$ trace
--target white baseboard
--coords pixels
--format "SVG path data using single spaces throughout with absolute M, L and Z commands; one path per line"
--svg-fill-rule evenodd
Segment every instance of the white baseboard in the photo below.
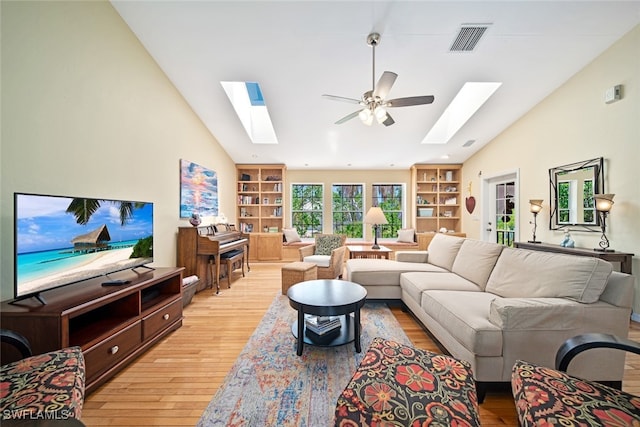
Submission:
M 631 320 L 635 322 L 640 322 L 640 314 L 638 313 L 632 313 L 631 316 Z

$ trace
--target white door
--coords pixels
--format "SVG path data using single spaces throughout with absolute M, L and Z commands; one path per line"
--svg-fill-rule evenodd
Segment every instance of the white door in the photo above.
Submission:
M 483 240 L 494 242 L 508 246 L 512 246 L 515 239 L 518 234 L 519 224 L 517 208 L 519 196 L 518 191 L 519 185 L 518 176 L 518 172 L 514 171 L 494 176 L 483 178 L 482 188 L 483 210 L 482 218 L 483 226 Z

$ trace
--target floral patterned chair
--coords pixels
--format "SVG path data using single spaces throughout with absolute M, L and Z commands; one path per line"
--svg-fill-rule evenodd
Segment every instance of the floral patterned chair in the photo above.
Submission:
M 591 381 L 583 380 L 569 375 L 564 372 L 573 358 L 584 351 L 594 348 L 613 348 L 640 354 L 640 345 L 632 341 L 605 334 L 583 334 L 569 339 L 561 346 L 556 356 L 556 369 L 539 366 L 522 361 L 517 361 L 512 370 L 512 388 L 521 427 L 545 426 L 640 426 L 640 398 L 612 387 Z M 621 384 L 614 385 L 621 388 Z
M 30 346 L 25 337 L 15 332 L 2 329 L 0 333 L 1 342 L 11 345 L 21 353 L 23 359 L 0 366 L 0 415 L 2 420 L 13 419 L 36 419 L 57 420 L 80 419 L 84 397 L 85 375 L 84 359 L 80 347 L 72 347 L 32 356 Z
M 373 340 L 359 367 L 338 399 L 335 411 L 335 426 L 452 426 L 467 427 L 480 425 L 476 390 L 471 369 L 467 363 L 448 356 L 408 346 L 378 337 Z

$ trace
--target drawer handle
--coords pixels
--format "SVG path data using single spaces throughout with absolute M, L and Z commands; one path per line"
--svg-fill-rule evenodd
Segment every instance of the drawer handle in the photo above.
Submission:
M 170 315 L 168 314 L 164 314 L 163 317 L 164 320 L 168 320 L 170 317 Z
M 110 353 L 111 355 L 115 354 L 119 351 L 119 347 L 116 345 L 112 347 L 111 346 Z

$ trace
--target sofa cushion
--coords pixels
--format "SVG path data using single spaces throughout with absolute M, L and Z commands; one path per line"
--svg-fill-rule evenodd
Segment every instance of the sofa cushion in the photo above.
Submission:
M 453 272 L 471 281 L 479 286 L 484 290 L 490 275 L 504 246 L 495 243 L 469 239 L 465 239 L 462 244 L 459 250 L 452 267 Z
M 477 285 L 470 281 L 453 273 L 443 272 L 439 273 L 433 272 L 408 272 L 400 274 L 400 285 L 402 289 L 406 293 L 420 305 L 422 292 L 426 290 L 452 290 L 477 292 L 482 290 Z
M 383 259 L 349 259 L 346 264 L 346 273 L 345 280 L 351 281 L 363 285 L 400 285 L 400 275 L 405 272 L 418 271 L 441 272 L 446 272 L 445 269 L 425 263 L 401 262 Z
M 453 338 L 472 353 L 480 357 L 502 356 L 503 341 L 502 330 L 489 321 L 489 312 L 492 300 L 499 297 L 485 292 L 470 292 L 431 290 L 422 293 L 421 307 L 428 315 L 442 325 L 447 325 L 447 329 Z
M 430 243 L 428 249 L 428 263 L 444 268 L 450 272 L 457 254 L 461 246 L 465 239 L 440 233 L 436 233 Z
M 612 270 L 612 264 L 597 258 L 583 257 L 510 248 L 504 248 L 490 276 L 485 290 L 499 296 L 512 298 L 543 297 L 569 298 L 582 303 L 592 303 L 598 300 L 605 287 Z

